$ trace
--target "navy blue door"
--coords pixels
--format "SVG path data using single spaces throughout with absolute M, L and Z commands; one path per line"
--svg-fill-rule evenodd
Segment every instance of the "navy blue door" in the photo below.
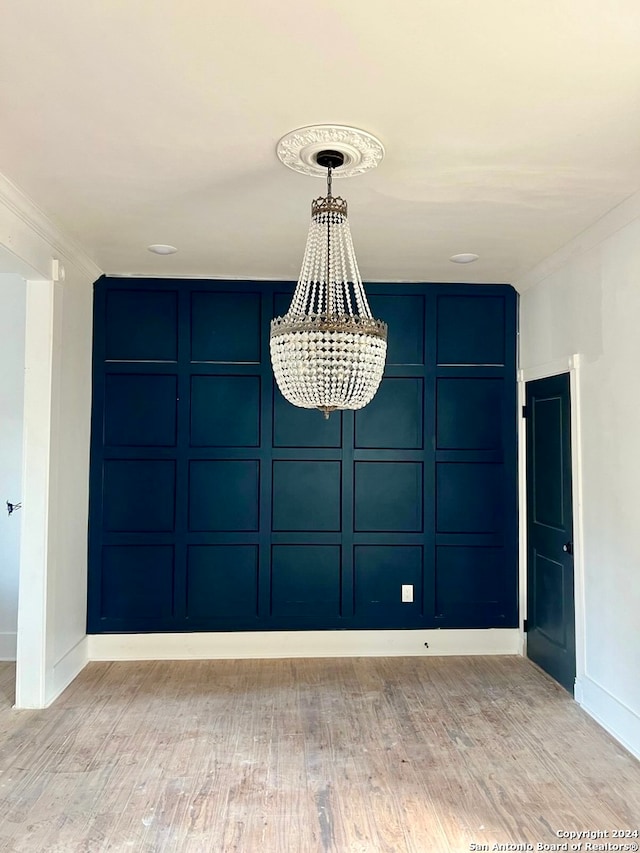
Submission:
M 388 321 L 390 332 L 387 370 L 376 399 L 361 412 L 334 413 L 327 422 L 320 413 L 291 407 L 275 389 L 269 359 L 269 321 L 288 306 L 293 287 L 288 283 L 100 279 L 95 288 L 93 403 L 90 523 L 89 631 L 138 631 L 516 626 L 515 292 L 507 286 L 369 285 L 374 314 Z
M 575 638 L 571 453 L 569 373 L 526 383 L 527 447 L 528 608 L 527 613 L 527 655 L 568 690 L 573 692 L 576 671 L 575 652 Z

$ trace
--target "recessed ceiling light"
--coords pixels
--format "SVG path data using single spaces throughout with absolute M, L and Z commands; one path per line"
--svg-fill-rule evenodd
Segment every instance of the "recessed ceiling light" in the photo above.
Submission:
M 177 248 L 171 245 L 165 244 L 152 244 L 147 247 L 148 251 L 160 255 L 168 255 L 178 252 Z
M 466 264 L 474 262 L 479 259 L 479 255 L 472 253 L 460 253 L 452 255 L 449 259 L 451 262 L 461 264 Z

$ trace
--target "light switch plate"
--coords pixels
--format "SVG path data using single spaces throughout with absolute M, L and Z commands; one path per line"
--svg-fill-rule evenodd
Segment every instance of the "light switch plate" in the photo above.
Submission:
M 414 600 L 414 589 L 412 584 L 403 584 L 401 588 L 401 601 L 404 603 L 412 603 Z

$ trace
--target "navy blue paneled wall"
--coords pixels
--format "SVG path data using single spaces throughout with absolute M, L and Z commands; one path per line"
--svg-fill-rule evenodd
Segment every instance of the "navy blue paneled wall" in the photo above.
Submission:
M 380 390 L 371 404 L 360 412 L 334 413 L 327 422 L 320 413 L 292 408 L 275 389 L 269 359 L 269 320 L 287 309 L 291 284 L 113 279 L 101 278 L 95 287 L 93 402 L 90 514 L 89 632 L 513 626 L 517 624 L 515 293 L 509 286 L 372 285 L 367 288 L 374 313 L 389 323 L 388 363 Z M 401 601 L 402 585 L 413 587 L 413 601 Z

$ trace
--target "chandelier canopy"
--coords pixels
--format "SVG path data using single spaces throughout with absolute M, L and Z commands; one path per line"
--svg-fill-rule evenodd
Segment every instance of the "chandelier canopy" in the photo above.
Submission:
M 295 406 L 320 409 L 327 418 L 336 409 L 361 409 L 372 400 L 382 379 L 387 349 L 387 326 L 383 321 L 374 319 L 367 300 L 354 251 L 347 215 L 347 201 L 332 195 L 332 171 L 344 164 L 345 156 L 338 150 L 323 150 L 314 155 L 317 165 L 327 169 L 327 196 L 312 200 L 312 215 L 300 277 L 287 313 L 271 321 L 270 347 L 272 364 L 277 385 L 285 398 Z

